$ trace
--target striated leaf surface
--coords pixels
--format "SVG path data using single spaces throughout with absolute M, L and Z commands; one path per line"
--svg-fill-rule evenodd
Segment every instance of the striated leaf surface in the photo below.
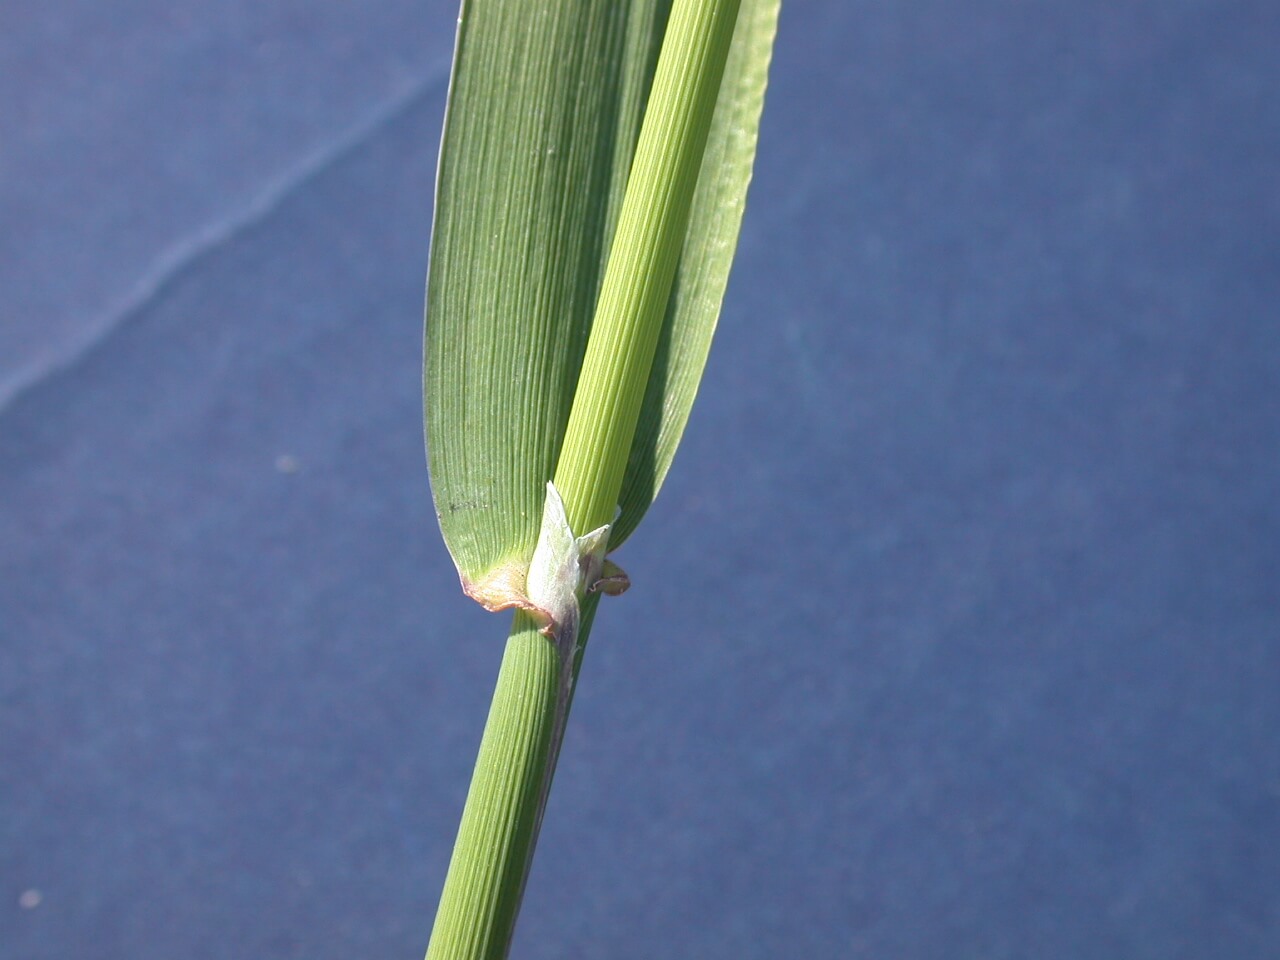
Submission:
M 612 0 L 475 0 L 463 4 L 439 172 L 427 298 L 425 409 L 433 494 L 443 533 L 467 590 L 492 609 L 507 606 L 522 581 L 539 532 L 547 482 L 554 473 L 608 251 L 669 7 L 669 0 L 643 0 L 629 5 Z M 713 334 L 741 221 L 777 14 L 778 0 L 744 0 L 695 197 L 690 225 L 624 483 L 620 517 L 610 544 L 614 548 L 633 530 L 660 487 L 686 423 Z

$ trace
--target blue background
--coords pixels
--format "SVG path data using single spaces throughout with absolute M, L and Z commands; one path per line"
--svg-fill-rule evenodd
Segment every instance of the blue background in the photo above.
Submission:
M 1280 6 L 1270 2 L 791 1 L 784 10 L 753 193 L 715 351 L 669 486 L 621 557 L 636 586 L 599 616 L 516 941 L 515 957 L 1259 958 L 1280 956 L 1280 64 Z M 434 521 L 421 443 L 420 318 L 434 168 L 456 9 L 452 3 L 17 1 L 0 14 L 0 958 L 418 957 L 424 949 L 506 629 L 462 597 Z

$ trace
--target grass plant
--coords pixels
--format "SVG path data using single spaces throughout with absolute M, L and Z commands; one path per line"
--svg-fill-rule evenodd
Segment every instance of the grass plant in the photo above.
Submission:
M 465 591 L 491 610 L 516 610 L 427 953 L 429 960 L 488 960 L 508 953 L 586 642 L 600 595 L 625 590 L 627 578 L 606 556 L 633 531 L 662 483 L 689 414 L 720 309 L 749 182 L 779 0 L 471 0 L 463 3 L 441 156 L 428 285 L 424 388 L 428 454 L 438 517 Z

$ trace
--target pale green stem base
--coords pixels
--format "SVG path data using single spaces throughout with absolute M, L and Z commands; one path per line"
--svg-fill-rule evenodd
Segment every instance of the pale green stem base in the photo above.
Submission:
M 562 717 L 556 717 L 562 694 L 561 658 L 554 642 L 538 633 L 535 623 L 518 612 L 512 625 L 427 952 L 427 960 L 499 960 L 506 957 L 524 889 L 572 697 L 572 681 Z M 576 659 L 571 666 L 575 680 L 599 598 L 593 594 L 584 599 Z
M 554 729 L 560 680 L 560 658 L 553 642 L 539 634 L 535 624 L 525 615 L 517 614 L 508 640 L 426 957 L 430 960 L 456 960 L 462 958 L 500 960 L 506 955 L 537 831 L 540 804 Z

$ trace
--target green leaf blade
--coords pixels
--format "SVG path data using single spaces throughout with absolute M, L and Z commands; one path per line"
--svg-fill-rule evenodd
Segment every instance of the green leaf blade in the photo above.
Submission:
M 628 139 L 618 116 L 621 77 L 616 65 L 627 38 L 628 15 L 623 5 L 585 1 L 510 3 L 475 0 L 462 7 L 449 108 L 442 146 L 428 288 L 425 364 L 425 412 L 433 489 L 443 534 L 464 581 L 479 582 L 505 565 L 526 561 L 536 539 L 546 480 L 553 472 L 594 306 L 619 139 Z
M 520 582 L 539 530 L 545 484 L 554 474 L 670 0 L 620 4 L 613 0 L 472 1 L 463 5 L 439 175 L 427 303 L 425 406 L 432 485 L 442 532 L 469 593 L 489 583 L 499 599 Z M 658 348 L 659 363 L 650 381 L 623 483 L 623 514 L 611 544 L 616 546 L 635 526 L 661 485 L 688 416 L 710 343 L 741 218 L 778 0 L 744 0 L 703 169 L 726 171 L 699 181 L 692 220 Z

